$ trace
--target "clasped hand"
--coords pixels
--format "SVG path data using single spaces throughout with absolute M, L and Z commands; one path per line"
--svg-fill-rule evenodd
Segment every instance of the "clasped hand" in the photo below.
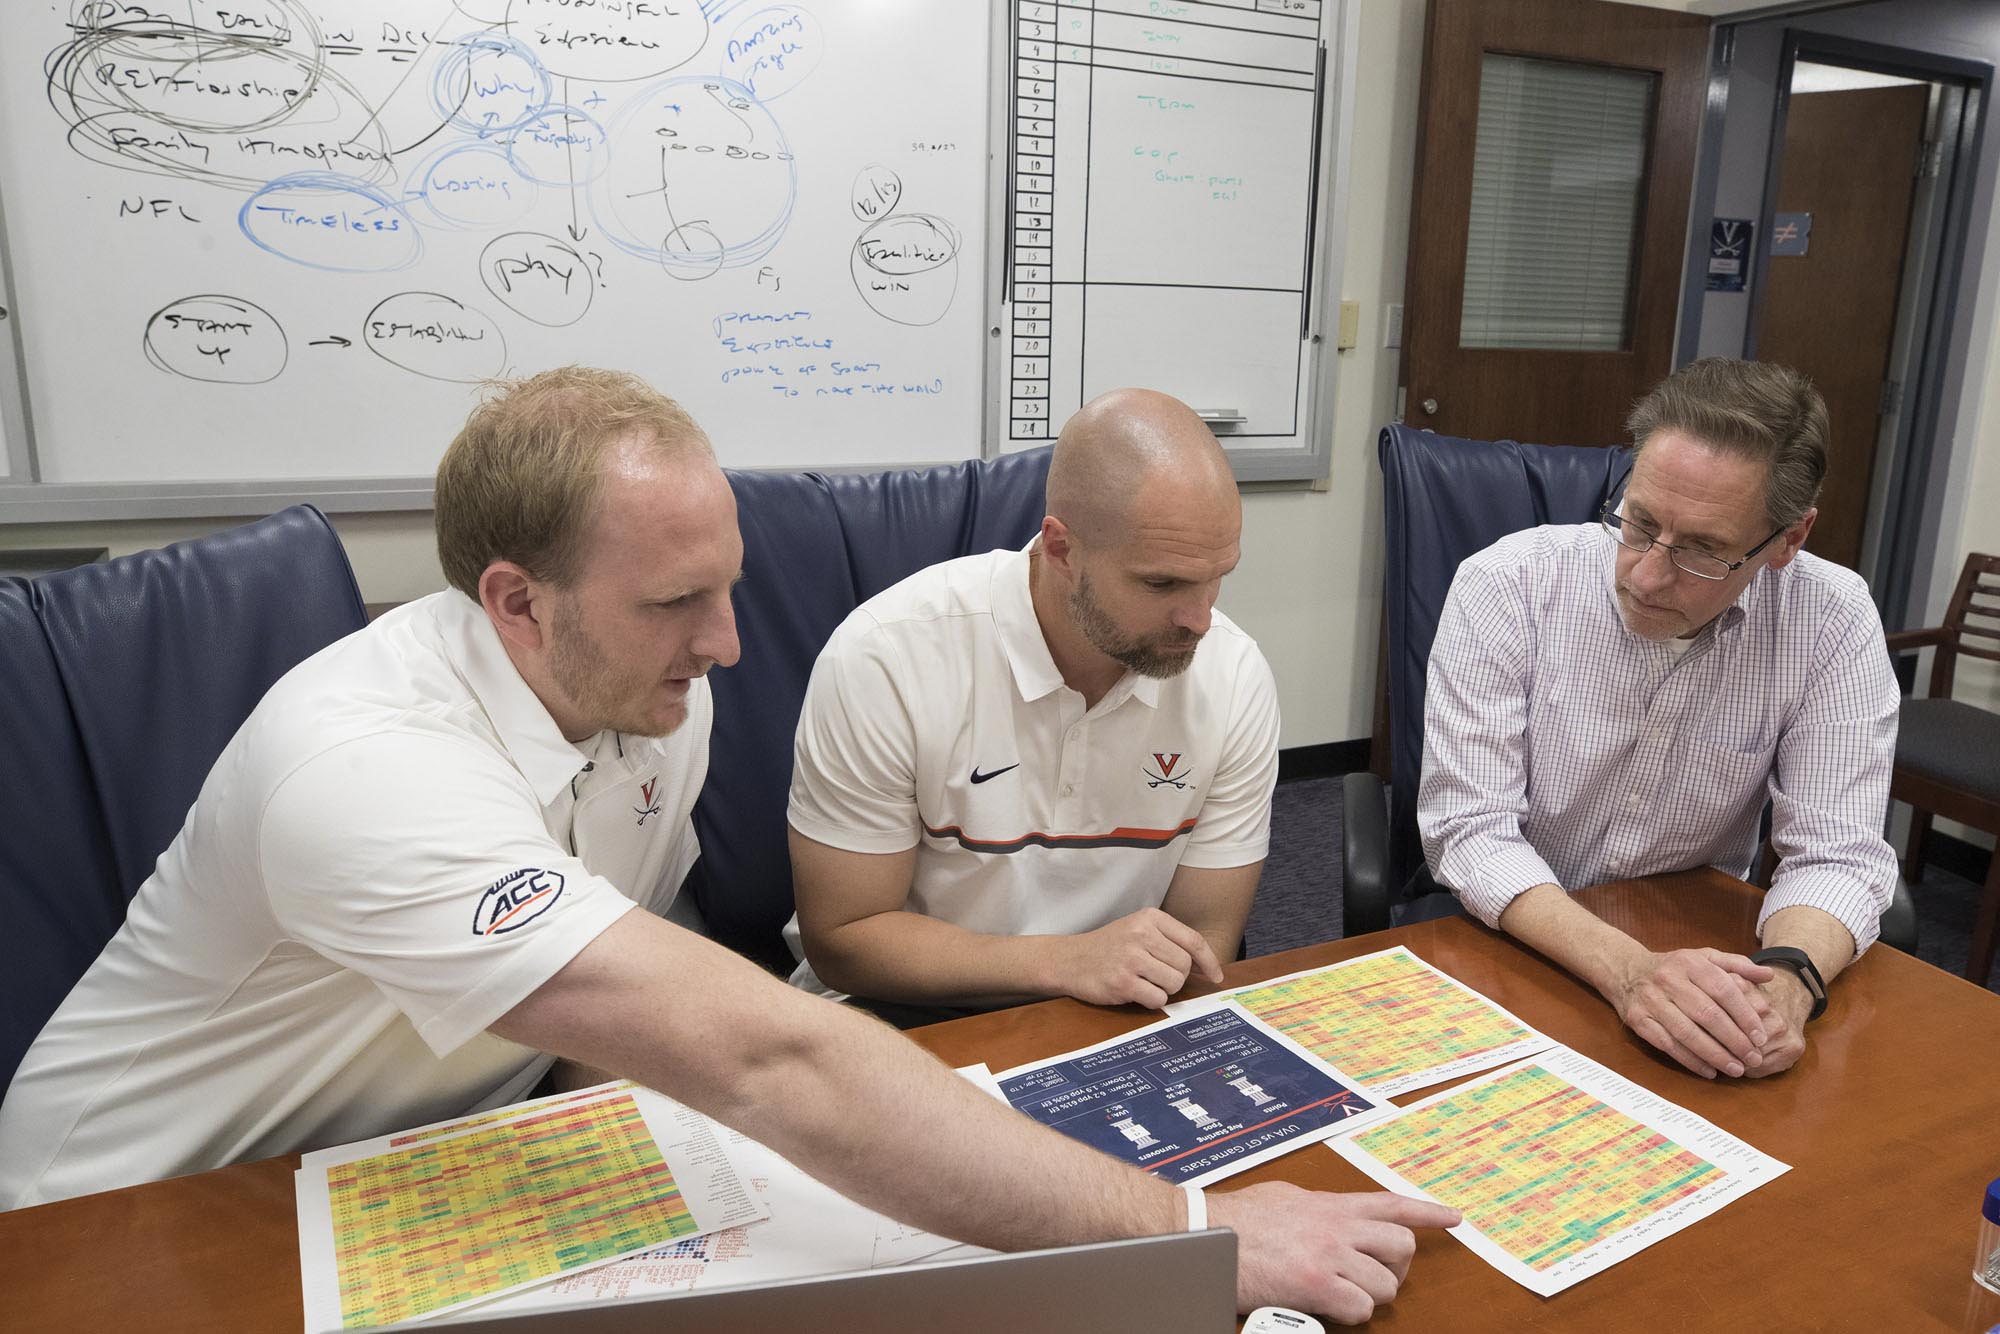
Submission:
M 1702 947 L 1645 954 L 1612 988 L 1609 997 L 1623 1021 L 1634 1033 L 1700 1076 L 1762 1077 L 1788 1069 L 1803 1052 L 1803 1009 L 1781 989 L 1787 980 L 1774 978 L 1773 970 L 1739 955 Z
M 1063 960 L 1061 991 L 1078 999 L 1101 1006 L 1133 1003 L 1159 1010 L 1195 971 L 1211 982 L 1221 982 L 1224 974 L 1212 948 L 1201 933 L 1158 908 L 1147 908 L 1118 919 L 1089 933 L 1063 938 L 1067 957 Z

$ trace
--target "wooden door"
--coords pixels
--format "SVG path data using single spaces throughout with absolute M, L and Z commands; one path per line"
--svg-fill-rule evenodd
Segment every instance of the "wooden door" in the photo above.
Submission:
M 1534 443 L 1607 444 L 1622 442 L 1622 423 L 1634 399 L 1671 370 L 1695 149 L 1705 88 L 1709 19 L 1689 14 L 1601 0 L 1432 0 L 1427 27 L 1407 278 L 1403 373 L 1405 421 L 1444 433 L 1479 439 L 1511 438 Z M 1487 151 L 1480 153 L 1482 77 L 1522 69 L 1553 77 L 1606 80 L 1645 100 L 1627 150 L 1602 142 L 1587 115 L 1565 123 L 1530 108 L 1522 113 L 1557 143 L 1540 190 L 1510 177 L 1513 206 L 1523 218 L 1539 207 L 1547 218 L 1548 255 L 1526 254 L 1515 307 L 1561 309 L 1570 268 L 1604 253 L 1606 228 L 1592 229 L 1590 213 L 1617 193 L 1590 189 L 1599 164 L 1624 150 L 1629 176 L 1617 230 L 1629 227 L 1628 257 L 1593 295 L 1602 316 L 1586 338 L 1510 328 L 1497 345 L 1466 330 L 1468 274 L 1492 244 L 1490 228 L 1472 219 L 1491 215 L 1491 164 L 1509 160 L 1509 141 L 1489 117 Z M 1489 110 L 1504 95 L 1488 89 Z M 1577 151 L 1560 151 L 1573 132 Z
M 1807 550 L 1852 568 L 1860 556 L 1887 379 L 1930 88 L 1927 84 L 1794 94 L 1786 114 L 1776 210 L 1812 215 L 1807 254 L 1773 256 L 1768 262 L 1756 332 L 1757 359 L 1791 366 L 1809 375 L 1827 401 L 1830 423 L 1828 470 Z

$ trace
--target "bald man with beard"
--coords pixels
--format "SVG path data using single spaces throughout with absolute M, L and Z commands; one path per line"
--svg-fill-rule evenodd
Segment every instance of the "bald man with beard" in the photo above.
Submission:
M 793 983 L 825 994 L 850 994 L 898 1023 L 1051 996 L 1159 1008 L 1194 975 L 1219 982 L 1222 961 L 1235 957 L 1268 848 L 1270 805 L 1277 769 L 1278 713 L 1271 671 L 1254 642 L 1214 607 L 1222 580 L 1238 563 L 1242 507 L 1224 450 L 1190 408 L 1162 393 L 1127 388 L 1097 397 L 1068 421 L 1053 451 L 1042 529 L 1028 546 L 949 561 L 922 571 L 863 604 L 833 635 L 816 665 L 797 732 L 789 820 L 798 912 L 787 933 L 800 962 Z

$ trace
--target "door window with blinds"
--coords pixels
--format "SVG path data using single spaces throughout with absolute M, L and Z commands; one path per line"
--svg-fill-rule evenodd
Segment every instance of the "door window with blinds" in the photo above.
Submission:
M 1462 348 L 1617 350 L 1628 347 L 1636 255 L 1657 76 L 1650 72 L 1486 52 L 1482 59 L 1460 334 Z

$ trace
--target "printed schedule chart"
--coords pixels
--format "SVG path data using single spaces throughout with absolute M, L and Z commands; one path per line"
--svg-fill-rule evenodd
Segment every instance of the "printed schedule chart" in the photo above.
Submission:
M 707 1118 L 654 1092 L 621 1081 L 305 1154 L 295 1178 L 302 1290 L 307 1331 L 353 1329 L 427 1317 L 530 1288 L 638 1253 L 768 1218 L 769 1211 L 749 1187 L 728 1146 Z
M 1378 1092 L 1392 1096 L 1507 1063 L 1553 1044 L 1496 1003 L 1426 963 L 1404 947 L 1395 947 L 1326 967 L 1287 975 L 1247 988 L 1168 1006 L 1169 1015 L 1198 1013 L 1231 1000 L 1323 1059 L 1347 1071 Z
M 1465 1220 L 1450 1233 L 1506 1276 L 1546 1297 L 1641 1251 L 1783 1174 L 1788 1167 L 1716 1126 L 1570 1049 L 1556 1048 L 1419 1102 L 1333 1146 L 1341 1155 L 1386 1188 L 1425 1195 L 1462 1210 Z
M 1006 370 L 1011 383 L 1008 438 L 1019 443 L 1047 439 L 1082 402 L 1117 384 L 1170 384 L 1235 440 L 1290 436 L 1301 430 L 1320 115 L 1325 79 L 1322 0 L 1013 0 Z
M 696 1221 L 630 1094 L 552 1109 L 504 1127 L 497 1125 L 341 1165 L 328 1173 L 344 1324 L 381 1324 L 416 1316 L 698 1230 Z M 463 1189 L 471 1181 L 483 1182 L 482 1206 L 468 1212 Z

